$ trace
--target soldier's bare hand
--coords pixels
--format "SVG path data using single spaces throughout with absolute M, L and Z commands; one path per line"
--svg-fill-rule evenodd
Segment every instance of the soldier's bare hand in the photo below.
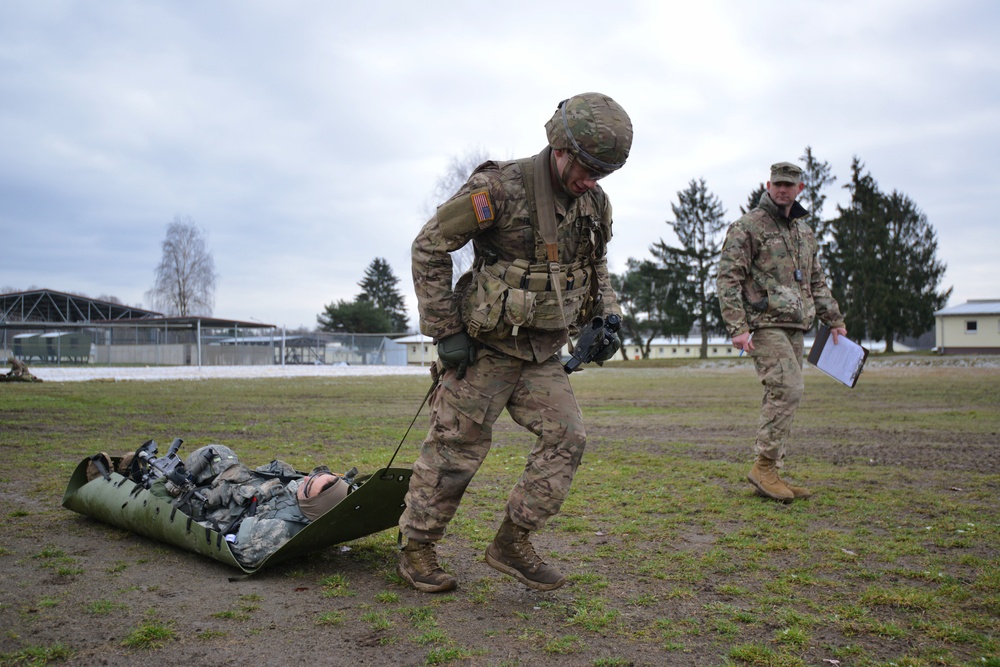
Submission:
M 734 347 L 744 352 L 751 352 L 754 348 L 750 332 L 745 332 L 733 337 L 732 342 Z

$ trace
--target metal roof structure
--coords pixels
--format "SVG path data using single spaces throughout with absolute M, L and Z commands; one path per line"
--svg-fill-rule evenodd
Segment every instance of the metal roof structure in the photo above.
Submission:
M 134 327 L 162 327 L 194 329 L 200 327 L 210 329 L 227 329 L 231 328 L 252 329 L 276 329 L 277 325 L 254 321 L 253 322 L 207 316 L 166 317 L 158 316 L 157 317 L 109 320 L 98 320 L 90 324 L 101 326 L 118 325 Z
M 161 313 L 47 289 L 4 294 L 0 295 L 0 326 L 23 328 L 30 328 L 24 325 L 45 325 L 90 324 L 95 321 L 110 321 L 128 319 L 162 318 Z
M 1000 299 L 983 299 L 981 300 L 970 300 L 963 304 L 942 309 L 935 312 L 934 315 L 938 317 L 943 316 L 978 315 L 1000 315 Z
M 185 329 L 212 328 L 273 329 L 276 325 L 259 322 L 251 322 L 207 316 L 165 317 L 162 313 L 47 289 L 41 289 L 22 292 L 0 294 L 0 329 L 13 329 L 20 330 L 103 326 L 158 327 L 164 326 Z

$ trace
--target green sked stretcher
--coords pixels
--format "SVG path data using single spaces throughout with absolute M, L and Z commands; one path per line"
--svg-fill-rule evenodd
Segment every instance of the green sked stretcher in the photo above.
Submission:
M 234 556 L 224 535 L 195 521 L 166 501 L 152 494 L 149 490 L 116 472 L 110 472 L 110 480 L 102 477 L 87 482 L 87 466 L 90 459 L 86 457 L 74 470 L 61 503 L 66 508 L 101 521 L 217 560 L 251 574 L 271 565 L 340 543 L 366 536 L 396 526 L 405 506 L 404 499 L 412 470 L 397 468 L 384 468 L 367 478 L 357 489 L 270 554 L 255 568 L 244 567 Z M 119 459 L 111 459 L 116 467 Z

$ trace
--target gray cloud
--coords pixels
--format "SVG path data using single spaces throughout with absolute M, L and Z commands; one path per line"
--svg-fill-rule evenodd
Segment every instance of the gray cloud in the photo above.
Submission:
M 883 188 L 909 193 L 936 227 L 954 301 L 999 295 L 984 242 L 995 230 L 989 207 L 998 188 L 992 161 L 1000 145 L 998 8 L 989 2 L 854 1 L 790 6 L 776 2 L 622 2 L 615 6 L 588 0 L 568 12 L 562 5 L 514 0 L 501 7 L 453 0 L 425 3 L 220 2 L 196 4 L 17 0 L 0 4 L 0 225 L 3 231 L 0 285 L 110 294 L 136 305 L 151 285 L 166 226 L 176 214 L 189 215 L 207 230 L 219 275 L 216 314 L 310 327 L 326 303 L 354 297 L 365 268 L 376 256 L 390 261 L 414 314 L 408 248 L 428 209 L 428 197 L 450 158 L 478 145 L 501 158 L 530 155 L 544 145 L 543 123 L 561 98 L 587 89 L 608 92 L 629 110 L 637 129 L 630 165 L 606 182 L 617 212 L 611 267 L 620 271 L 628 257 L 645 257 L 650 243 L 669 236 L 670 203 L 692 178 L 705 178 L 733 219 L 772 161 L 798 158 L 807 144 L 832 165 L 840 186 L 848 177 L 852 156 L 859 155 Z M 830 193 L 827 215 L 846 197 L 838 187 Z

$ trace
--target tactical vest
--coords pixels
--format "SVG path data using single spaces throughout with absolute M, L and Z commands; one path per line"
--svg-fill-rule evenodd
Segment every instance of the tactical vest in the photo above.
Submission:
M 521 327 L 546 331 L 564 330 L 588 319 L 600 294 L 596 271 L 586 243 L 579 242 L 574 260 L 566 267 L 559 266 L 555 239 L 547 239 L 539 220 L 538 199 L 546 200 L 553 207 L 551 192 L 539 197 L 536 190 L 534 157 L 518 160 L 529 208 L 535 239 L 535 262 L 519 258 L 512 262 L 496 259 L 489 262 L 477 255 L 473 269 L 461 277 L 455 291 L 462 296 L 462 318 L 468 332 L 472 337 L 495 330 L 503 323 L 515 337 Z M 547 163 L 549 153 L 547 149 L 541 154 Z

